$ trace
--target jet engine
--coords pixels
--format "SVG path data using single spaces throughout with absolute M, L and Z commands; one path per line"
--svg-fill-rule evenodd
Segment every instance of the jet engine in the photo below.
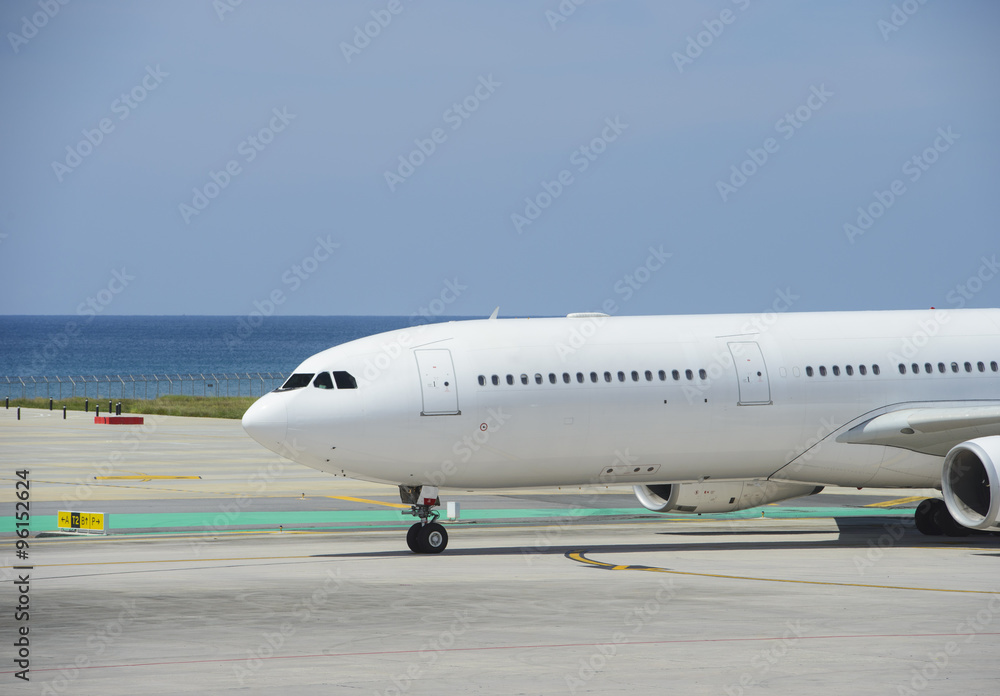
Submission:
M 952 448 L 945 457 L 942 475 L 942 493 L 949 512 L 960 525 L 975 529 L 997 528 L 1000 520 L 1000 478 L 998 474 L 998 463 L 1000 459 L 1000 436 L 990 436 L 965 441 Z
M 746 509 L 778 501 L 819 493 L 824 487 L 808 484 L 779 482 L 757 479 L 751 480 L 648 485 L 633 487 L 635 495 L 644 507 L 654 512 L 692 514 L 728 512 Z

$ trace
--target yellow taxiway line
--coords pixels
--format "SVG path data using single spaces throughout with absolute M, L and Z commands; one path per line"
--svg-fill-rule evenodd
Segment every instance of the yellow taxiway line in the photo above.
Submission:
M 368 499 L 346 496 L 324 496 L 332 499 L 336 499 L 348 501 L 380 505 L 388 507 L 403 509 L 408 509 L 412 506 L 404 504 L 390 503 Z
M 201 479 L 200 476 L 157 475 L 141 475 L 100 476 L 95 476 L 95 480 L 136 480 L 140 481 L 161 480 Z
M 995 591 L 917 587 L 837 582 L 773 578 L 733 575 L 671 570 L 664 568 L 635 565 L 620 565 L 592 560 L 586 557 L 585 552 L 573 552 L 565 554 L 567 558 L 582 563 L 614 571 L 625 570 L 633 570 L 691 576 L 741 580 L 816 585 L 871 588 L 903 590 L 997 595 Z
M 863 506 L 864 507 L 873 507 L 886 508 L 927 499 L 927 496 L 913 496 L 870 504 Z

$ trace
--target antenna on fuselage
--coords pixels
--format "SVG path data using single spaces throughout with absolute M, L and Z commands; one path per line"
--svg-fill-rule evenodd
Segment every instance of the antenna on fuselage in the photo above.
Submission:
M 495 320 L 497 319 L 499 310 L 499 306 L 497 306 L 489 317 L 489 320 Z

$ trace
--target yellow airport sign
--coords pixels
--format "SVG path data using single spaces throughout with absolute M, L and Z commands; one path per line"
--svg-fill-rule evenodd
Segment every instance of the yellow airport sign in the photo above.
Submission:
M 57 511 L 58 529 L 63 530 L 97 532 L 102 532 L 106 534 L 109 515 L 105 513 L 91 512 L 63 511 Z

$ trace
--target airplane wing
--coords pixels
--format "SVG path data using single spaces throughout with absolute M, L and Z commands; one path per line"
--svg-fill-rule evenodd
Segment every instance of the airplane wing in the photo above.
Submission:
M 835 439 L 839 442 L 853 444 L 870 444 L 897 447 L 932 455 L 945 456 L 952 447 L 967 440 L 980 437 L 1000 435 L 1000 405 L 971 405 L 966 406 L 909 408 L 890 412 L 872 418 L 846 431 Z

